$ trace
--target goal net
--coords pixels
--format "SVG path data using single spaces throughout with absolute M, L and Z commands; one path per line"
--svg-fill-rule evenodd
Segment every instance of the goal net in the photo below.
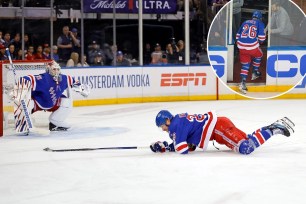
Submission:
M 29 75 L 33 75 L 37 74 L 44 73 L 46 69 L 48 64 L 52 60 L 36 60 L 32 61 L 28 60 L 19 60 L 13 61 L 14 66 L 15 70 L 16 76 L 14 76 L 11 66 L 8 60 L 6 61 L 0 61 L 0 66 L 2 71 L 0 75 L 0 80 L 2 80 L 2 86 L 0 86 L 2 90 L 2 94 L 0 97 L 0 118 L 3 122 L 0 125 L 0 137 L 7 134 L 5 133 L 11 134 L 14 130 L 13 103 L 9 98 L 9 95 L 14 86 L 15 82 L 15 77 L 17 79 L 22 76 Z

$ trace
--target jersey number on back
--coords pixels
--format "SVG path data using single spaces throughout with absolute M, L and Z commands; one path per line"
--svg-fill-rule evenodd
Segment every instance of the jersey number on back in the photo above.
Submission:
M 257 27 L 253 25 L 251 26 L 250 26 L 247 24 L 246 23 L 243 27 L 243 30 L 241 34 L 241 38 L 250 38 L 252 39 L 256 37 L 257 35 Z
M 203 120 L 207 117 L 206 116 L 205 114 L 195 114 L 193 115 L 189 115 L 188 114 L 187 119 L 192 122 L 194 119 L 198 122 L 200 122 L 205 121 Z

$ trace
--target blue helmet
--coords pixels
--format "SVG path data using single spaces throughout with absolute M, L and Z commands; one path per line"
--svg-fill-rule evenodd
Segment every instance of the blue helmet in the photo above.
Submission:
M 256 18 L 260 20 L 262 19 L 262 15 L 261 11 L 257 10 L 253 12 L 252 18 Z
M 169 119 L 171 120 L 173 117 L 173 116 L 169 111 L 165 110 L 162 110 L 157 114 L 156 119 L 156 124 L 159 128 L 162 125 L 166 124 L 166 120 Z

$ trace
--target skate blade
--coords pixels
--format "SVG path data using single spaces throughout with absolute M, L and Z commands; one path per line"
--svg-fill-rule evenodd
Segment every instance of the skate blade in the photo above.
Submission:
M 287 128 L 287 130 L 288 128 L 290 132 L 294 133 L 294 129 L 292 129 L 296 126 L 295 125 L 288 117 L 285 117 L 280 120 L 283 121 L 283 124 L 284 122 Z
M 247 92 L 247 91 L 239 87 L 240 92 L 245 95 Z
M 259 78 L 259 76 L 252 76 L 251 80 L 255 80 Z

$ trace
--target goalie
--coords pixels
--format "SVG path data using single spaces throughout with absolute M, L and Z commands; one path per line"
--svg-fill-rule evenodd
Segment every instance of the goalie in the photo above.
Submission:
M 31 127 L 29 119 L 30 119 L 30 115 L 37 111 L 47 111 L 51 112 L 49 119 L 49 131 L 65 131 L 71 127 L 65 122 L 65 121 L 72 109 L 72 100 L 70 91 L 71 89 L 79 93 L 86 98 L 90 92 L 89 86 L 80 83 L 72 77 L 68 75 L 61 74 L 61 67 L 53 60 L 48 66 L 45 73 L 37 75 L 28 75 L 20 78 L 14 90 L 13 98 L 14 100 L 14 111 L 16 132 L 18 133 L 29 132 Z

